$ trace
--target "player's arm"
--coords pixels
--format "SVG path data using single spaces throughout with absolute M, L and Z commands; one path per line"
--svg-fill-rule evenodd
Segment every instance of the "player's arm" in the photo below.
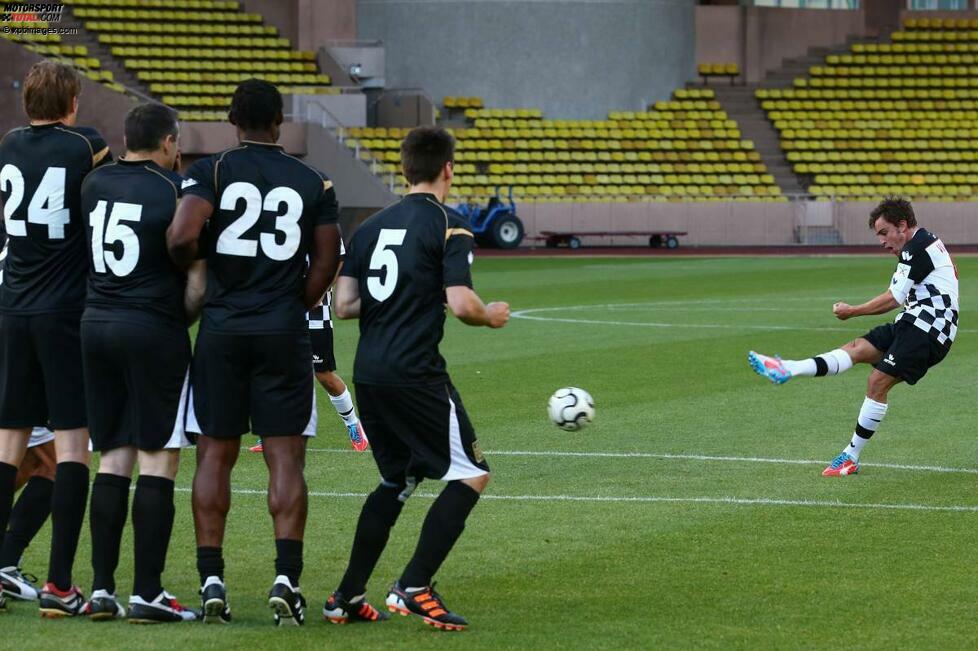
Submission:
M 206 286 L 206 261 L 201 259 L 193 262 L 187 272 L 187 279 L 184 297 L 184 305 L 189 324 L 196 322 L 200 315 L 203 303 Z
M 307 309 L 311 309 L 321 302 L 323 296 L 335 278 L 338 270 L 340 234 L 337 224 L 318 224 L 314 230 L 314 237 L 313 246 L 310 252 L 310 259 L 309 272 L 306 278 L 304 294 L 304 301 Z
M 504 302 L 494 302 L 486 305 L 472 288 L 471 271 L 474 239 L 465 222 L 459 218 L 451 224 L 446 233 L 443 263 L 443 282 L 449 308 L 456 317 L 467 325 L 500 328 L 504 326 L 509 318 L 509 305 Z
M 893 310 L 900 306 L 903 303 L 899 303 L 892 292 L 888 290 L 869 301 L 859 305 L 853 306 L 840 302 L 833 305 L 833 312 L 838 319 L 845 320 L 853 317 L 884 314 Z
M 456 317 L 465 324 L 473 326 L 486 326 L 492 328 L 501 328 L 508 322 L 510 314 L 509 305 L 504 302 L 493 302 L 486 305 L 473 289 L 464 285 L 448 286 L 446 290 L 449 308 Z
M 171 258 L 180 269 L 188 270 L 198 257 L 199 239 L 207 221 L 213 214 L 214 206 L 211 202 L 196 195 L 188 195 L 183 198 L 179 204 L 173 220 L 167 231 L 167 246 Z
M 356 278 L 346 275 L 341 275 L 337 281 L 333 299 L 333 307 L 335 315 L 340 319 L 351 319 L 360 317 L 361 303 L 358 280 Z
M 181 184 L 180 193 L 181 199 L 177 207 L 174 218 L 167 231 L 167 246 L 171 258 L 177 266 L 187 271 L 196 259 L 202 257 L 199 252 L 202 231 L 213 214 L 217 203 L 216 175 L 215 160 L 211 157 L 205 157 L 192 164 Z

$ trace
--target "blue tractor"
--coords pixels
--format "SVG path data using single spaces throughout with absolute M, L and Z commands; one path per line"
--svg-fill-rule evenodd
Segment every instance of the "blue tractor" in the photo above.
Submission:
M 484 247 L 492 247 L 504 249 L 510 249 L 518 247 L 524 236 L 524 228 L 522 222 L 517 216 L 512 187 L 509 187 L 508 200 L 502 198 L 498 187 L 485 207 L 475 203 L 469 203 L 459 204 L 455 209 L 461 214 L 468 219 L 477 244 Z

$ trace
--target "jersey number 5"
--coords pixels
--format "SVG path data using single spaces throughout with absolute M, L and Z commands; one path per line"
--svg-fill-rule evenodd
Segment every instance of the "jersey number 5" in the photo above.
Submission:
M 382 229 L 370 259 L 369 269 L 383 272 L 384 276 L 383 280 L 377 276 L 370 276 L 367 280 L 367 288 L 372 297 L 379 302 L 385 301 L 393 294 L 399 274 L 399 264 L 395 252 L 389 248 L 402 245 L 406 234 L 406 229 Z
M 107 227 L 105 223 L 107 202 L 103 200 L 98 202 L 90 217 L 92 232 L 91 242 L 93 266 L 97 273 L 107 273 L 107 267 L 117 277 L 128 276 L 136 267 L 140 253 L 139 240 L 132 228 L 120 223 L 124 221 L 137 222 L 141 220 L 142 205 L 118 202 L 113 205 Z M 103 244 L 113 245 L 117 242 L 122 243 L 122 255 L 120 259 L 113 251 L 104 250 Z
M 11 164 L 6 164 L 0 171 L 0 190 L 11 193 L 4 205 L 4 217 L 7 234 L 11 236 L 27 237 L 27 223 L 42 224 L 48 226 L 48 238 L 52 240 L 65 239 L 65 227 L 70 221 L 70 212 L 64 207 L 66 176 L 66 169 L 62 167 L 49 167 L 45 172 L 28 206 L 26 221 L 15 219 L 14 214 L 22 202 L 25 194 L 25 180 L 19 168 Z
M 298 223 L 303 211 L 302 197 L 292 188 L 282 186 L 272 189 L 262 201 L 260 190 L 254 185 L 246 182 L 233 182 L 222 193 L 220 208 L 227 211 L 234 211 L 240 199 L 246 200 L 244 213 L 225 228 L 219 236 L 216 247 L 217 253 L 245 257 L 257 257 L 259 244 L 267 257 L 277 261 L 285 261 L 291 259 L 299 249 L 301 233 Z M 286 211 L 275 218 L 275 233 L 261 233 L 257 241 L 243 238 L 244 234 L 257 223 L 263 210 L 270 212 L 278 211 L 284 202 Z M 284 233 L 284 242 L 278 244 L 278 232 Z

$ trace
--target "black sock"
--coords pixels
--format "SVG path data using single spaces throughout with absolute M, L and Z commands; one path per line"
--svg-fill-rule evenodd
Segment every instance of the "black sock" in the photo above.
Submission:
M 162 591 L 161 577 L 164 570 L 168 546 L 171 537 L 174 518 L 174 481 L 163 477 L 142 475 L 138 478 L 133 502 L 132 515 L 134 534 L 134 559 L 135 567 L 133 593 L 148 601 L 155 599 Z
M 87 465 L 76 462 L 62 462 L 57 464 L 56 476 L 52 498 L 51 514 L 52 522 L 52 537 L 48 581 L 52 583 L 60 590 L 69 590 L 72 584 L 72 571 L 80 533 L 84 518 L 89 489 L 89 470 Z
M 8 523 L 10 519 L 14 493 L 18 468 L 12 465 L 0 462 L 0 537 L 7 529 Z
M 360 514 L 348 566 L 338 589 L 345 598 L 351 598 L 365 593 L 367 583 L 388 541 L 390 532 L 400 514 L 404 504 L 398 497 L 402 489 L 397 486 L 392 487 L 381 484 L 367 497 Z
M 435 501 L 429 511 L 424 522 L 416 551 L 401 576 L 400 583 L 401 587 L 418 587 L 430 585 L 432 578 L 439 568 L 464 529 L 467 517 L 479 499 L 479 493 L 467 485 L 459 481 L 451 481 Z
M 223 583 L 224 577 L 224 563 L 222 547 L 213 547 L 197 546 L 197 567 L 200 578 L 202 586 L 209 576 L 217 576 Z
M 101 589 L 113 595 L 116 590 L 114 575 L 119 561 L 122 535 L 127 515 L 130 478 L 106 473 L 98 473 L 95 477 L 91 493 L 90 514 L 93 578 L 93 591 Z
M 54 482 L 44 477 L 35 476 L 30 478 L 17 500 L 11 512 L 7 532 L 0 550 L 0 568 L 17 566 L 22 555 L 31 541 L 41 528 L 50 514 Z
M 275 567 L 276 575 L 285 575 L 289 580 L 293 587 L 297 587 L 303 568 L 303 541 L 290 539 L 276 539 L 275 541 L 277 556 L 275 560 Z

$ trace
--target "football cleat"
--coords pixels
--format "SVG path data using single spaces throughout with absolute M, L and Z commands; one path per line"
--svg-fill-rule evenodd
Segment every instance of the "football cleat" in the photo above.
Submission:
M 364 452 L 369 446 L 369 441 L 359 420 L 355 423 L 347 424 L 347 429 L 353 449 L 358 452 Z
M 193 621 L 198 619 L 200 613 L 184 607 L 177 601 L 175 597 L 164 590 L 151 603 L 136 595 L 130 596 L 128 615 L 129 622 L 135 624 L 151 624 Z
M 463 631 L 468 624 L 466 619 L 448 610 L 438 593 L 434 591 L 434 585 L 415 592 L 408 592 L 401 587 L 399 583 L 394 583 L 386 599 L 386 604 L 389 611 L 404 616 L 415 614 L 421 616 L 424 623 L 440 630 L 453 631 Z
M 201 600 L 201 618 L 204 623 L 218 623 L 229 624 L 231 620 L 231 612 L 228 602 L 226 586 L 221 579 L 215 576 L 209 576 L 200 590 Z
M 263 444 L 260 438 L 257 443 L 249 448 L 249 451 L 255 453 L 263 453 Z
M 93 621 L 105 621 L 124 618 L 126 614 L 124 609 L 119 603 L 115 595 L 103 589 L 93 591 L 90 599 L 86 602 L 82 608 L 81 614 L 88 617 Z
M 274 614 L 274 622 L 276 626 L 287 625 L 301 626 L 304 622 L 306 602 L 298 586 L 293 588 L 288 578 L 283 575 L 278 575 L 270 591 L 268 603 Z
M 23 574 L 17 567 L 12 566 L 6 568 L 0 569 L 0 586 L 4 595 L 20 600 L 37 600 L 39 595 L 36 585 L 37 578 L 32 576 Z
M 842 477 L 858 473 L 859 467 L 858 463 L 847 453 L 843 452 L 832 461 L 822 472 L 822 476 L 828 477 L 831 476 L 837 476 Z
M 86 603 L 83 594 L 77 586 L 73 586 L 67 591 L 59 590 L 54 584 L 49 582 L 44 585 L 39 594 L 39 605 L 41 617 L 53 618 L 72 617 L 81 614 Z
M 775 384 L 779 385 L 784 383 L 791 379 L 792 375 L 785 367 L 780 357 L 770 357 L 753 351 L 749 351 L 748 356 L 748 360 L 752 369 L 758 374 L 768 379 Z
M 323 608 L 323 618 L 334 624 L 344 624 L 350 622 L 374 622 L 387 620 L 391 617 L 385 612 L 379 611 L 372 606 L 363 598 L 356 602 L 350 602 L 344 599 L 340 592 L 334 592 L 326 601 Z

